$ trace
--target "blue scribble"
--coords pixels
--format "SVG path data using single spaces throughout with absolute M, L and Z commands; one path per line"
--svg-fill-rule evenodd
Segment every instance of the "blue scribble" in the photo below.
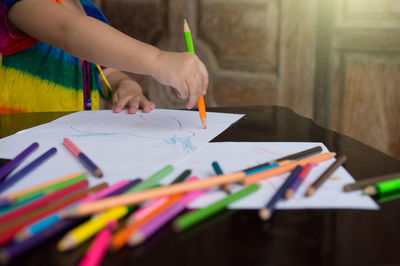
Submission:
M 173 146 L 175 146 L 183 150 L 184 152 L 189 153 L 190 153 L 196 150 L 196 147 L 194 147 L 189 137 L 183 138 L 176 137 L 175 135 L 172 137 L 168 138 L 164 138 L 163 141 L 167 144 Z

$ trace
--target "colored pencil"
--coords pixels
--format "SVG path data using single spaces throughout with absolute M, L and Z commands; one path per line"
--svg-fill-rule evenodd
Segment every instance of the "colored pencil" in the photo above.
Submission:
M 83 258 L 78 265 L 81 266 L 90 266 L 101 265 L 102 260 L 106 253 L 111 239 L 112 237 L 112 233 L 116 228 L 118 224 L 117 221 L 112 221 L 108 223 L 108 225 L 98 234 L 97 234 L 88 250 Z
M 311 186 L 307 189 L 306 194 L 306 196 L 310 196 L 314 194 L 315 192 L 333 173 L 338 168 L 347 160 L 347 157 L 344 155 L 340 155 L 336 160 L 315 182 L 311 184 Z
M 377 195 L 381 196 L 383 195 L 400 191 L 400 178 L 396 178 L 396 179 L 387 180 L 385 181 L 379 182 L 374 185 L 371 185 L 364 188 L 363 191 L 366 195 L 370 195 L 373 196 Z
M 134 206 L 121 206 L 112 208 L 94 217 L 86 222 L 82 224 L 70 231 L 59 241 L 57 246 L 60 251 L 64 251 L 72 249 L 84 242 L 106 226 L 111 220 L 118 220 L 126 215 L 136 207 Z M 133 188 L 141 185 L 144 181 L 136 184 Z M 128 191 L 132 191 L 132 188 L 123 193 L 131 193 Z M 151 182 L 146 184 L 151 186 Z
M 15 237 L 16 240 L 20 241 L 40 232 L 51 226 L 62 219 L 62 213 L 57 213 L 28 226 L 20 231 Z M 87 197 L 78 202 L 81 203 L 88 202 L 92 201 L 109 196 L 119 195 L 132 187 L 141 181 L 140 179 L 137 179 L 129 183 L 129 180 L 123 180 L 94 194 Z
M 150 221 L 167 208 L 175 203 L 180 199 L 182 198 L 182 194 L 178 194 L 170 197 L 169 200 L 142 219 L 116 233 L 112 240 L 111 247 L 114 251 L 121 248 L 126 244 L 130 237 L 133 232 L 134 232 L 142 226 Z
M 18 200 L 22 198 L 18 198 L 26 194 L 36 192 L 34 191 L 38 191 L 52 185 L 80 176 L 85 175 L 85 173 L 82 172 L 76 173 L 66 176 L 53 180 L 34 186 L 9 194 L 5 195 L 3 198 L 12 199 L 16 199 Z
M 75 191 L 82 189 L 87 186 L 88 182 L 82 181 L 78 183 L 58 191 L 47 195 L 41 198 L 30 203 L 24 205 L 7 213 L 0 217 L 0 226 L 11 221 L 15 218 L 25 215 L 30 212 L 49 204 L 54 201 Z
M 246 176 L 245 172 L 241 171 L 229 174 L 215 176 L 210 178 L 186 183 L 186 182 L 153 189 L 131 194 L 127 194 L 116 197 L 112 197 L 94 202 L 79 205 L 77 208 L 70 210 L 64 214 L 69 217 L 79 217 L 103 211 L 116 206 L 130 205 L 137 204 L 152 199 L 175 194 L 184 193 L 195 190 L 201 190 L 224 184 L 238 182 L 242 182 L 246 184 L 257 182 L 266 178 L 282 174 L 294 169 L 297 164 L 304 165 L 311 162 L 319 162 L 330 159 L 335 156 L 335 153 L 323 153 L 325 154 L 318 155 L 287 164 L 252 175 Z
M 77 183 L 86 179 L 87 178 L 86 174 L 82 174 L 73 178 L 68 179 L 64 181 L 48 186 L 34 191 L 18 196 L 15 199 L 17 202 L 33 196 L 39 193 L 51 193 L 60 190 L 69 186 Z
M 183 181 L 189 177 L 191 175 L 192 171 L 191 169 L 187 169 L 185 170 L 175 179 L 170 183 L 173 184 L 179 183 Z
M 70 150 L 73 155 L 78 158 L 81 163 L 86 166 L 89 171 L 94 175 L 97 177 L 101 177 L 104 175 L 103 174 L 99 167 L 84 153 L 69 139 L 68 138 L 64 138 L 64 142 L 62 143 L 68 148 L 66 149 Z
M 34 151 L 39 147 L 39 143 L 34 142 L 19 154 L 13 159 L 9 161 L 4 165 L 0 168 L 0 183 L 5 180 L 8 174 L 14 169 L 22 162 Z
M 222 175 L 223 173 L 222 169 L 217 161 L 213 161 L 215 162 L 212 162 L 212 166 L 216 175 Z M 227 193 L 231 193 L 231 184 L 229 183 L 227 184 L 226 184 L 222 186 L 221 185 L 221 189 Z
M 27 251 L 31 249 L 36 247 L 42 243 L 52 238 L 56 235 L 77 225 L 83 222 L 86 219 L 64 219 L 43 231 L 21 242 L 14 242 L 4 247 L 0 251 L 0 261 L 4 263 L 8 263 L 15 258 L 23 254 Z
M 60 192 L 57 198 L 40 208 L 34 209 L 19 216 L 14 218 L 7 223 L 0 224 L 0 246 L 12 240 L 19 230 L 20 230 L 25 226 L 54 212 L 84 197 L 89 191 L 76 192 L 88 186 L 88 181 L 84 180 L 65 189 Z
M 291 154 L 290 155 L 279 158 L 273 161 L 267 162 L 263 164 L 256 165 L 256 166 L 245 169 L 244 172 L 249 172 L 252 170 L 259 168 L 263 166 L 266 166 L 278 163 L 283 161 L 290 160 L 296 160 L 300 159 L 304 157 L 310 156 L 314 154 L 319 153 L 323 150 L 322 149 L 320 146 L 317 146 L 312 148 L 301 151 L 297 153 Z
M 186 43 L 187 48 L 188 52 L 195 54 L 193 42 L 191 32 L 187 22 L 185 18 L 184 23 L 184 32 Z M 207 127 L 207 118 L 205 106 L 204 101 L 203 94 L 200 94 L 200 96 L 198 100 L 198 107 L 200 116 L 204 129 L 208 128 Z
M 327 152 L 329 153 L 325 153 L 309 157 L 295 161 L 286 163 L 283 165 L 267 170 L 264 172 L 253 174 L 245 178 L 242 184 L 247 185 L 260 181 L 268 177 L 276 176 L 287 172 L 291 171 L 298 165 L 304 166 L 309 163 L 315 163 L 324 161 L 332 158 L 337 154 L 333 153 L 331 153 Z
M 174 167 L 171 165 L 167 165 L 145 180 L 144 180 L 136 186 L 126 192 L 126 194 L 129 194 L 135 192 L 141 191 L 149 188 L 159 183 L 159 181 L 166 177 L 169 174 L 174 170 Z
M 400 172 L 396 172 L 398 173 L 387 174 L 389 175 L 378 176 L 370 178 L 364 180 L 356 181 L 358 182 L 352 184 L 348 184 L 343 187 L 343 190 L 346 192 L 355 191 L 353 190 L 361 189 L 367 186 L 376 184 L 376 183 L 380 182 L 397 178 L 400 178 Z
M 223 199 L 205 208 L 194 211 L 183 215 L 174 220 L 173 225 L 174 230 L 178 231 L 182 231 L 200 222 L 205 219 L 226 208 L 230 204 L 239 200 L 245 197 L 258 190 L 260 186 L 259 184 L 253 184 L 246 187 L 235 193 L 229 195 Z
M 129 246 L 135 246 L 140 244 L 150 237 L 158 230 L 170 221 L 180 213 L 192 202 L 199 197 L 205 193 L 205 189 L 200 191 L 193 191 L 187 194 L 177 202 L 158 215 L 157 217 L 151 220 L 146 224 L 145 224 L 132 234 L 128 242 Z
M 112 220 L 118 220 L 123 217 L 129 212 L 129 208 L 125 206 L 116 207 L 111 209 L 100 215 L 93 218 L 70 231 L 58 242 L 57 247 L 59 251 L 66 251 L 72 249 L 76 247 L 87 240 L 95 234 L 101 230 Z
M 39 166 L 46 160 L 56 153 L 58 149 L 54 148 L 50 149 L 27 165 L 16 173 L 8 177 L 4 182 L 0 183 L 0 192 L 1 192 L 12 186 L 14 184 L 23 178 L 28 174 Z
M 304 167 L 298 175 L 291 185 L 285 192 L 285 198 L 288 199 L 294 196 L 295 193 L 301 184 L 305 179 L 311 170 L 312 166 L 312 164 L 310 163 L 304 166 Z
M 297 177 L 301 171 L 303 167 L 299 165 L 295 167 L 295 168 L 290 174 L 280 187 L 273 196 L 268 202 L 265 207 L 259 210 L 259 215 L 262 220 L 268 220 L 271 216 L 275 209 L 275 206 L 277 202 L 283 198 L 285 192 L 290 186 Z
M 148 204 L 144 206 L 141 207 L 133 212 L 127 219 L 125 223 L 126 227 L 145 217 L 159 207 L 169 200 L 169 197 L 161 197 L 154 200 Z M 173 180 L 171 184 L 175 184 L 184 181 L 191 174 L 191 170 L 185 170 L 185 171 L 174 180 Z
M 32 197 L 22 201 L 16 203 L 0 209 L 0 216 L 13 210 L 21 206 L 33 201 L 42 197 L 46 195 L 46 193 L 40 193 L 42 194 L 38 194 Z

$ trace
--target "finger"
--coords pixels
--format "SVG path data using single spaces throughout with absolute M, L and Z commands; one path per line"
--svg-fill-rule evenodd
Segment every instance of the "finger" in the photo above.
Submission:
M 184 99 L 188 98 L 189 96 L 189 89 L 185 81 L 183 79 L 183 81 L 179 83 L 179 84 L 176 88 L 178 92 L 177 95 L 179 98 Z
M 119 99 L 119 95 L 118 93 L 114 93 L 112 97 L 112 108 L 115 113 L 119 113 L 123 110 L 117 107 L 117 103 Z
M 199 60 L 199 67 L 202 74 L 203 83 L 202 90 L 202 94 L 204 95 L 206 94 L 209 82 L 209 77 L 207 69 L 203 63 L 203 62 Z
M 128 96 L 118 97 L 117 101 L 113 104 L 113 108 L 114 112 L 118 113 L 122 111 L 123 109 L 131 99 L 133 97 L 129 95 L 126 95 Z
M 143 96 L 140 100 L 139 104 L 139 108 L 142 108 L 143 112 L 146 113 L 150 112 L 152 110 L 152 106 L 150 101 L 149 101 L 144 97 Z
M 197 101 L 200 96 L 200 91 L 197 89 L 196 88 L 198 87 L 195 80 L 191 79 L 193 80 L 188 81 L 189 93 L 189 97 L 188 101 L 186 105 L 187 109 L 192 109 L 194 105 L 195 105 Z
M 136 114 L 136 113 L 139 108 L 140 97 L 132 97 L 129 101 L 127 105 L 129 106 L 128 111 L 129 114 Z

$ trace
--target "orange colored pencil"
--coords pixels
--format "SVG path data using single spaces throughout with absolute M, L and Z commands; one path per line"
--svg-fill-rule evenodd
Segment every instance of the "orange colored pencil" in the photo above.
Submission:
M 299 160 L 286 163 L 284 165 L 273 168 L 270 169 L 265 171 L 250 175 L 243 180 L 242 184 L 247 186 L 247 185 L 255 183 L 264 179 L 282 174 L 291 171 L 298 165 L 304 166 L 309 163 L 316 163 L 324 161 L 332 158 L 337 154 L 335 153 L 325 153 Z
M 115 250 L 117 250 L 123 247 L 127 242 L 132 234 L 137 231 L 140 227 L 144 225 L 153 219 L 154 219 L 158 218 L 156 216 L 161 213 L 170 206 L 182 198 L 183 197 L 183 194 L 173 195 L 169 200 L 149 214 L 142 219 L 123 229 L 116 234 L 114 236 L 111 243 L 111 248 Z
M 79 217 L 100 212 L 116 206 L 134 205 L 146 201 L 146 200 L 158 198 L 164 196 L 168 196 L 176 194 L 185 193 L 190 191 L 206 189 L 211 187 L 234 182 L 238 182 L 245 178 L 245 172 L 237 172 L 229 174 L 220 175 L 201 180 L 188 182 L 179 183 L 158 188 L 154 188 L 129 194 L 122 195 L 99 200 L 92 202 L 81 204 L 75 208 L 67 210 L 63 213 L 64 217 Z
M 4 198 L 12 200 L 16 198 L 21 195 L 29 193 L 42 188 L 68 180 L 85 174 L 84 172 L 79 172 L 73 174 L 56 179 L 50 181 L 45 183 L 40 184 L 36 186 L 30 187 L 26 189 L 9 194 L 2 197 L 0 198 Z

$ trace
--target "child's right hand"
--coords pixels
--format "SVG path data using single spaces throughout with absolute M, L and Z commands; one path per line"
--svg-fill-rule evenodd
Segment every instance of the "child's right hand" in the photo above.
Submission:
M 189 98 L 186 107 L 190 110 L 197 102 L 201 93 L 205 94 L 207 90 L 209 80 L 208 79 L 208 73 L 205 66 L 196 55 L 188 52 L 183 53 L 169 52 L 161 51 L 153 67 L 150 72 L 150 75 L 154 77 L 161 84 L 174 87 L 177 91 L 177 96 L 183 99 Z

